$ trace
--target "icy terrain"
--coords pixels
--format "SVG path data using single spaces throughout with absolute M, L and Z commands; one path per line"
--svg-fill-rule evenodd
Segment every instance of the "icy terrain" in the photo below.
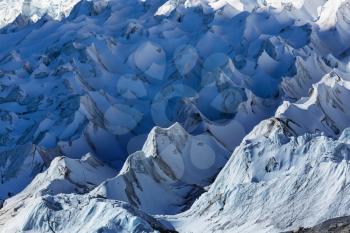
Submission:
M 157 232 L 160 230 L 172 230 L 172 228 L 165 226 L 153 218 L 127 204 L 116 201 L 109 200 L 96 196 L 80 196 L 75 194 L 84 194 L 95 187 L 104 180 L 113 176 L 115 172 L 90 155 L 86 155 L 80 160 L 74 160 L 62 157 L 58 157 L 52 161 L 50 167 L 45 173 L 39 174 L 25 190 L 16 196 L 7 200 L 0 212 L 0 232 L 48 232 L 52 231 L 59 232 Z
M 278 232 L 327 227 L 327 221 L 350 215 L 350 101 L 350 0 L 162 0 L 28 1 L 0 1 L 0 232 L 228 232 L 233 233 Z
M 180 232 L 281 232 L 298 229 L 300 226 L 309 227 L 331 218 L 350 215 L 349 179 L 350 175 L 350 146 L 349 129 L 345 130 L 338 140 L 331 139 L 325 136 L 308 134 L 298 137 L 291 136 L 292 132 L 283 122 L 274 119 L 264 121 L 254 129 L 232 155 L 230 160 L 212 185 L 209 191 L 201 196 L 194 204 L 189 211 L 175 217 L 169 217 Z
M 0 25 L 1 27 L 5 26 L 13 21 L 21 14 L 26 16 L 30 18 L 31 20 L 36 21 L 45 15 L 49 15 L 51 17 L 55 19 L 61 19 L 69 14 L 74 5 L 80 1 L 78 0 L 48 0 L 44 1 L 38 0 L 0 0 Z
M 107 198 L 121 200 L 129 202 L 143 210 L 153 214 L 162 214 L 177 213 L 186 208 L 191 204 L 191 200 L 203 192 L 205 187 L 210 184 L 223 166 L 228 161 L 229 152 L 208 135 L 189 136 L 179 124 L 176 124 L 167 129 L 156 128 L 152 130 L 142 150 L 129 156 L 120 173 L 116 178 L 108 180 L 99 186 L 94 193 Z M 163 194 L 160 200 L 158 194 Z

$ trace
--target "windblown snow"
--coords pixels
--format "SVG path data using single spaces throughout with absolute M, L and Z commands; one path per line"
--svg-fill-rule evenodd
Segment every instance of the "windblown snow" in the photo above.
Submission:
M 330 223 L 346 220 L 350 213 L 350 2 L 346 0 L 116 0 L 49 0 L 0 0 L 0 232 L 60 232 L 64 233 L 99 232 L 192 232 L 268 233 L 318 229 L 325 232 Z

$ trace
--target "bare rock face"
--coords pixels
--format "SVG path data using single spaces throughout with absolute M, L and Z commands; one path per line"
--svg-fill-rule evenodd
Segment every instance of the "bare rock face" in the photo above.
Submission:
M 350 217 L 338 217 L 340 218 L 331 219 L 324 222 L 314 227 L 310 228 L 301 228 L 297 230 L 288 232 L 285 233 L 346 233 L 350 232 Z

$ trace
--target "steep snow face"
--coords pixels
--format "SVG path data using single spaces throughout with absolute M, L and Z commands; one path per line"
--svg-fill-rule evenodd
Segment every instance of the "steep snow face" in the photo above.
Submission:
M 338 0 L 334 1 L 328 1 L 323 7 L 318 20 L 316 23 L 319 28 L 319 37 L 333 42 L 328 44 L 318 42 L 320 47 L 321 46 L 325 48 L 327 53 L 330 53 L 337 58 L 344 59 L 348 61 L 349 51 L 348 45 L 350 42 L 350 15 L 349 17 L 350 9 L 350 1 L 346 0 Z
M 6 200 L 3 204 L 3 213 L 12 213 L 12 215 L 4 215 L 3 217 L 15 216 L 18 211 L 23 212 L 27 209 L 27 205 L 34 199 L 46 195 L 55 195 L 61 193 L 86 193 L 94 188 L 107 178 L 113 177 L 116 173 L 116 171 L 96 159 L 92 155 L 88 154 L 80 160 L 75 160 L 63 157 L 58 157 L 53 160 L 49 168 L 44 172 L 36 176 L 33 180 L 25 189 L 15 196 Z M 22 179 L 26 177 L 18 177 Z
M 22 196 L 21 193 L 27 193 L 40 192 L 42 196 L 45 194 L 70 193 L 72 192 L 77 193 L 85 193 L 94 188 L 107 178 L 113 177 L 116 173 L 116 171 L 105 164 L 98 160 L 92 154 L 88 154 L 79 160 L 70 159 L 65 157 L 56 157 L 51 163 L 50 167 L 45 172 L 38 174 L 29 186 L 14 198 L 7 201 L 5 203 L 11 202 L 17 198 Z
M 321 80 L 323 76 L 331 72 L 333 68 L 327 65 L 325 60 L 321 57 L 311 52 L 311 56 L 305 58 L 297 57 L 296 62 L 296 75 L 292 77 L 284 78 L 281 84 L 281 88 L 286 98 L 293 101 L 296 101 L 303 97 L 307 97 L 309 94 L 313 84 L 317 83 Z
M 349 5 L 349 1 L 347 0 L 336 0 L 334 1 L 329 1 L 325 3 L 320 12 L 320 16 L 319 19 L 317 23 L 321 28 L 321 29 L 326 30 L 334 27 L 341 26 L 342 26 L 343 20 L 347 20 L 348 15 L 344 14 L 348 11 Z M 340 17 L 344 17 L 343 19 Z
M 32 21 L 36 21 L 46 14 L 54 19 L 58 20 L 64 18 L 62 17 L 68 16 L 71 10 L 80 0 L 51 0 L 47 1 L 35 0 L 15 0 L 11 1 L 7 0 L 0 0 L 0 28 L 12 22 L 21 14 L 25 16 L 30 18 Z
M 323 132 L 327 135 L 334 137 L 338 137 L 344 129 L 350 125 L 350 113 L 349 111 L 350 107 L 348 99 L 350 98 L 350 82 L 349 84 L 350 76 L 347 74 L 337 74 L 335 71 L 324 77 L 319 83 L 315 84 L 310 94 L 310 97 L 304 98 L 294 103 L 284 102 L 278 109 L 276 113 L 276 117 L 282 120 L 298 135 L 308 132 L 310 133 Z
M 134 216 L 137 212 L 123 203 L 104 200 L 91 200 L 85 197 L 75 196 L 75 195 L 89 192 L 103 181 L 114 176 L 117 172 L 101 162 L 92 155 L 88 154 L 80 160 L 76 160 L 63 157 L 58 157 L 53 160 L 49 168 L 44 172 L 40 174 L 21 192 L 17 195 L 11 198 L 6 200 L 0 212 L 0 232 L 9 232 L 24 231 L 43 232 L 53 230 L 64 232 L 71 228 L 73 232 L 85 231 L 91 228 L 92 233 L 101 229 L 110 227 L 115 230 L 118 226 L 126 232 L 130 229 L 139 229 L 143 224 L 142 217 Z M 135 219 L 135 224 L 125 222 L 125 226 L 114 218 L 120 215 L 121 219 L 128 216 Z M 108 214 L 110 218 L 96 224 L 96 219 L 101 218 L 104 214 Z M 114 225 L 108 226 L 108 224 L 115 220 Z M 140 224 L 136 221 L 140 218 Z M 86 220 L 90 219 L 90 224 Z M 72 195 L 63 195 L 72 193 Z
M 49 231 L 62 232 L 99 232 L 102 230 L 106 231 L 131 232 L 155 232 L 168 229 L 154 219 L 126 204 L 120 202 L 93 197 L 89 194 L 80 196 L 76 194 L 80 194 L 86 193 L 98 185 L 103 181 L 114 176 L 116 172 L 98 160 L 93 156 L 88 154 L 80 160 L 75 160 L 63 157 L 58 157 L 53 160 L 47 171 L 38 175 L 22 192 L 6 201 L 0 212 L 0 232 L 13 232 L 22 231 L 45 232 Z
M 172 226 L 167 226 L 148 215 L 125 203 L 96 197 L 86 196 L 80 196 L 73 194 L 60 194 L 56 196 L 46 196 L 34 199 L 27 207 L 26 211 L 22 211 L 16 216 L 7 221 L 4 225 L 0 225 L 0 233 L 15 232 L 60 232 L 58 233 L 70 232 L 74 233 L 85 232 L 100 233 L 98 232 L 143 233 L 155 233 L 162 232 L 169 233 L 174 232 Z
M 109 199 L 115 199 L 128 202 L 148 213 L 155 214 L 171 214 L 180 212 L 189 207 L 193 200 L 203 192 L 205 186 L 209 185 L 226 162 L 228 158 L 229 152 L 209 135 L 190 136 L 178 123 L 167 129 L 156 128 L 152 130 L 142 150 L 129 156 L 120 173 L 116 178 L 110 179 L 103 183 L 92 192 L 93 195 L 102 196 Z
M 252 130 L 261 120 L 269 117 L 271 112 L 274 112 L 276 108 L 279 104 L 280 100 L 279 96 L 275 98 L 266 99 L 258 97 L 251 92 L 247 91 L 246 96 L 247 96 L 247 100 L 241 103 L 237 109 L 237 113 L 233 119 L 228 121 L 224 123 L 214 123 L 204 119 L 204 125 L 203 127 L 221 143 L 227 148 L 232 151 L 239 145 L 246 134 Z M 193 123 L 189 117 L 186 122 L 191 121 Z
M 348 194 L 350 190 L 349 180 L 350 174 L 349 158 L 350 146 L 349 129 L 344 130 L 338 141 L 324 136 L 307 134 L 299 137 L 287 136 L 293 133 L 284 123 L 275 119 L 261 122 L 235 151 L 230 160 L 221 172 L 207 193 L 203 194 L 194 204 L 190 210 L 178 216 L 169 218 L 180 232 L 279 232 L 296 229 L 301 226 L 313 226 L 327 219 L 349 215 L 350 199 Z
M 25 188 L 31 181 L 36 175 L 44 169 L 45 165 L 44 161 L 45 157 L 40 156 L 39 150 L 37 150 L 35 146 L 30 144 L 27 144 L 10 149 L 7 149 L 0 152 L 0 207 L 4 200 L 16 194 Z M 43 150 L 42 152 L 43 156 L 44 154 Z

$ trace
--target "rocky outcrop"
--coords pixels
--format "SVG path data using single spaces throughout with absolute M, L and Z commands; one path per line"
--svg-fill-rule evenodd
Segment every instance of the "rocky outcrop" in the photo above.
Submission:
M 310 228 L 301 228 L 297 230 L 291 231 L 285 233 L 345 233 L 350 232 L 350 217 L 345 216 L 347 217 L 341 217 L 333 219 L 328 220 L 314 227 Z

